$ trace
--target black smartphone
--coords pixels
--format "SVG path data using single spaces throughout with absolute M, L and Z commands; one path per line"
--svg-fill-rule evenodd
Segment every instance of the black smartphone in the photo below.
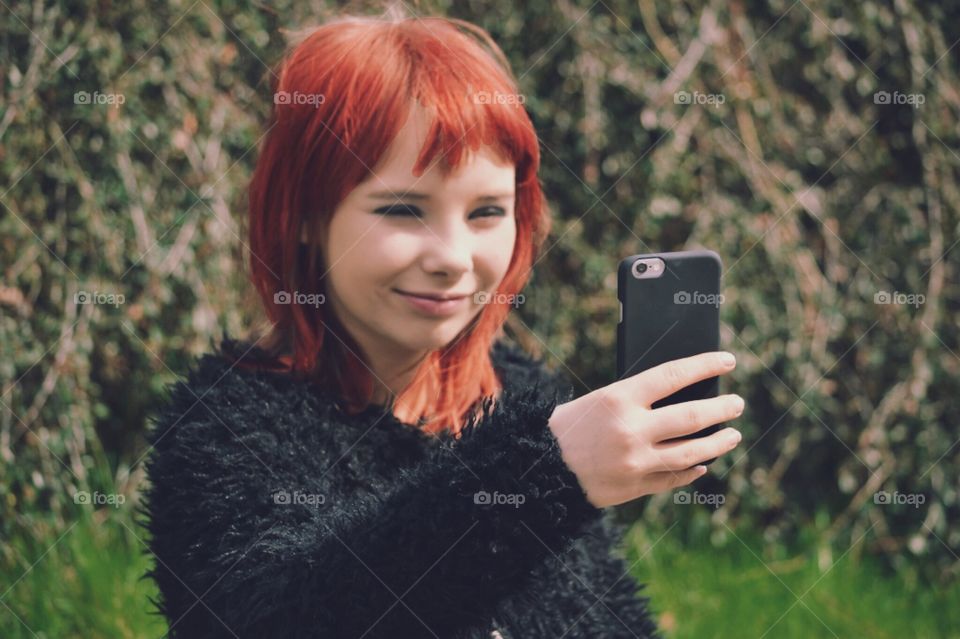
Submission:
M 692 250 L 630 256 L 621 261 L 618 268 L 618 297 L 620 304 L 620 317 L 617 334 L 617 379 L 623 379 L 669 361 L 719 349 L 719 309 L 723 299 L 720 285 L 722 266 L 721 258 L 711 250 Z M 651 408 L 718 396 L 719 391 L 719 377 L 712 377 L 690 385 L 654 403 Z M 722 429 L 724 424 L 715 424 L 695 433 L 676 438 L 687 439 L 707 436 Z M 711 464 L 715 458 L 702 463 Z

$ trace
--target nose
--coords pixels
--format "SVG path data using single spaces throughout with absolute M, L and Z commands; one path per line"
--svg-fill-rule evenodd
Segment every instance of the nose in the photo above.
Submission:
M 441 224 L 431 225 L 426 231 L 424 237 L 425 247 L 422 260 L 422 267 L 427 273 L 445 276 L 455 281 L 462 274 L 470 271 L 473 265 L 474 235 L 464 221 L 460 220 L 449 221 L 449 219 Z

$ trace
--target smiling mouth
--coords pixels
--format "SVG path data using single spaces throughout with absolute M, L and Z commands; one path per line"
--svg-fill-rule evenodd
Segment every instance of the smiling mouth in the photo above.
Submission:
M 451 295 L 428 294 L 424 293 L 415 293 L 406 291 L 399 289 L 393 289 L 397 292 L 408 296 L 437 301 L 445 301 L 458 300 L 467 297 L 467 294 Z

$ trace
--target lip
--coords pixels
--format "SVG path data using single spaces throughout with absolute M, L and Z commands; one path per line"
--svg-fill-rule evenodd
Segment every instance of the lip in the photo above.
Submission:
M 454 314 L 460 310 L 468 299 L 468 295 L 444 295 L 442 299 L 438 299 L 434 297 L 429 297 L 419 294 L 411 293 L 397 289 L 392 289 L 410 304 L 413 309 L 427 315 L 435 317 L 448 316 Z
M 399 289 L 393 289 L 402 294 L 421 298 L 438 300 L 440 301 L 461 299 L 468 296 L 468 293 L 459 294 L 441 293 L 406 291 Z

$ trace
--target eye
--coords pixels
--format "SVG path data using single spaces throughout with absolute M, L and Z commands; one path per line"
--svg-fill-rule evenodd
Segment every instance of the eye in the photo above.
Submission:
M 412 212 L 415 216 L 419 216 L 420 212 L 418 208 L 404 205 L 399 206 L 391 206 L 378 208 L 374 212 L 382 215 L 399 216 L 404 216 Z
M 479 209 L 473 217 L 503 217 L 507 214 L 504 208 L 498 207 L 487 207 L 483 209 Z
M 420 216 L 421 212 L 418 208 L 404 205 L 392 206 L 378 208 L 374 212 L 379 214 L 393 216 L 406 216 L 411 213 L 415 216 Z M 486 207 L 476 211 L 470 218 L 505 217 L 506 211 L 501 207 Z

